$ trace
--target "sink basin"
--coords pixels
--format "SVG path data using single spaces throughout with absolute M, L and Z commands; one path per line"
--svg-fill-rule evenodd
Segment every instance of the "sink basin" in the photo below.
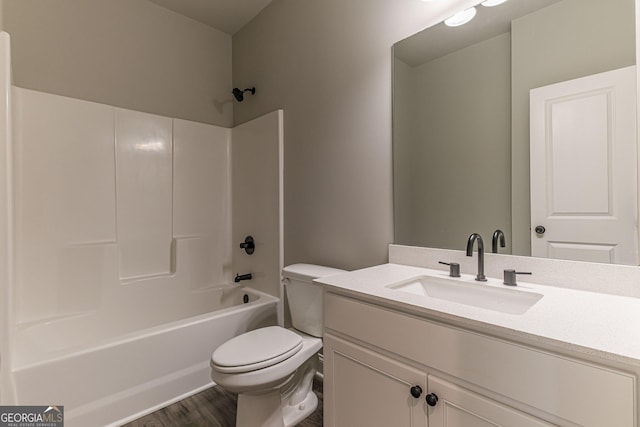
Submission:
M 430 276 L 419 276 L 387 287 L 403 292 L 434 298 L 509 314 L 523 314 L 539 301 L 543 296 L 542 294 L 514 289 L 492 287 L 482 283 L 472 283 L 440 277 Z

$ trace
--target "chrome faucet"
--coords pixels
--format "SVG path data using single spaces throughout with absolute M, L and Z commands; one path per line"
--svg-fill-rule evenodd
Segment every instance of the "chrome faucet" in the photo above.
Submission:
M 475 280 L 480 281 L 487 281 L 487 280 L 484 274 L 484 245 L 482 237 L 477 233 L 472 233 L 469 237 L 467 244 L 466 251 L 466 256 L 472 257 L 473 253 L 473 247 L 475 242 L 477 241 L 478 263 L 478 272 Z
M 506 246 L 505 243 L 505 238 L 504 233 L 502 230 L 498 229 L 493 233 L 492 242 L 492 253 L 498 253 L 498 242 L 500 243 L 500 247 L 504 248 Z

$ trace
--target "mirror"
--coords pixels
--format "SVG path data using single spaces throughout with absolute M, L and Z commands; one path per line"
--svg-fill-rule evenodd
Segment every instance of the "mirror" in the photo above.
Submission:
M 396 244 L 464 250 L 469 233 L 478 232 L 484 237 L 486 252 L 491 251 L 491 236 L 497 228 L 505 232 L 507 246 L 498 252 L 519 255 L 531 255 L 529 172 L 529 93 L 531 89 L 624 67 L 635 64 L 635 0 L 511 0 L 494 7 L 477 6 L 477 15 L 471 22 L 459 27 L 448 27 L 441 23 L 394 44 L 393 97 L 394 228 Z

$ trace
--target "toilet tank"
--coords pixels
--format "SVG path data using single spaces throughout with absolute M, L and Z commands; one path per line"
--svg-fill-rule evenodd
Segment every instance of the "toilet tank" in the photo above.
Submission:
M 322 290 L 321 286 L 313 283 L 313 279 L 319 278 L 346 272 L 345 270 L 309 264 L 294 264 L 283 268 L 283 280 L 293 327 L 297 330 L 316 337 L 321 337 L 323 330 L 323 311 Z

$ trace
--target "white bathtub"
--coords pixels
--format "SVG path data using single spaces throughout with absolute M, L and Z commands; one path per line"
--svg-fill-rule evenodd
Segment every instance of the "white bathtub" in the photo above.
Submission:
M 133 332 L 127 332 L 122 323 L 90 315 L 67 318 L 22 327 L 16 330 L 13 365 L 16 398 L 19 404 L 47 405 L 64 405 L 66 426 L 92 427 L 121 424 L 211 386 L 209 362 L 212 351 L 229 338 L 263 325 L 275 324 L 277 298 L 246 288 L 230 287 L 207 292 L 205 300 L 210 301 L 209 312 Z M 249 303 L 243 303 L 244 294 L 249 296 Z

